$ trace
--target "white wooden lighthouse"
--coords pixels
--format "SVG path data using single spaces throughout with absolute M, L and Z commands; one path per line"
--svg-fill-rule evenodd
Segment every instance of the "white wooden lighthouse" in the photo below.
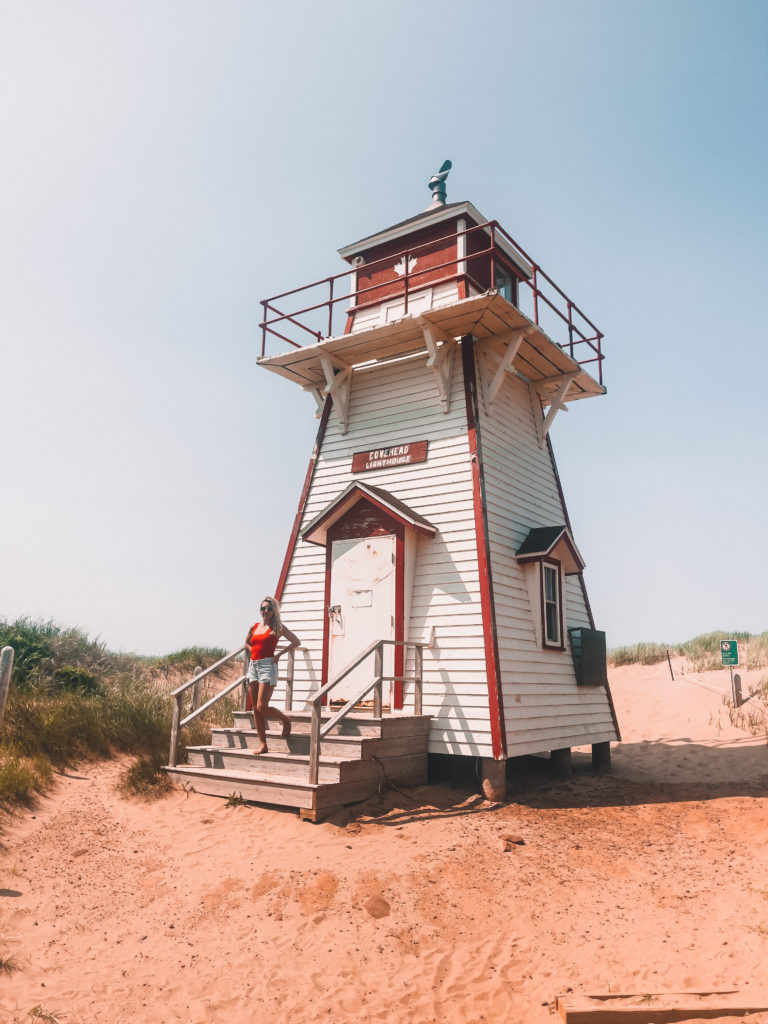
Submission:
M 583 577 L 584 562 L 570 525 L 549 438 L 553 418 L 576 400 L 602 395 L 602 334 L 496 221 L 489 221 L 469 202 L 445 203 L 448 161 L 430 183 L 433 201 L 425 211 L 339 250 L 349 269 L 311 285 L 264 301 L 262 367 L 289 379 L 316 396 L 320 424 L 276 591 L 286 620 L 305 644 L 294 668 L 293 708 L 308 707 L 320 689 L 344 673 L 328 697 L 349 700 L 377 671 L 384 680 L 384 713 L 406 715 L 415 708 L 430 716 L 428 752 L 482 759 L 485 792 L 498 797 L 504 789 L 504 763 L 513 756 L 548 752 L 563 765 L 575 746 L 591 745 L 595 762 L 607 764 L 610 741 L 620 738 L 605 671 L 605 639 L 593 621 Z

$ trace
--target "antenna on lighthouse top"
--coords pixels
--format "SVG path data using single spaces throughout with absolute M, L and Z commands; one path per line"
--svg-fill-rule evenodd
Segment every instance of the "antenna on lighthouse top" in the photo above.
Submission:
M 445 205 L 446 201 L 446 179 L 452 167 L 452 162 L 449 160 L 445 160 L 437 174 L 431 177 L 428 184 L 432 194 L 432 202 L 427 209 L 433 209 Z

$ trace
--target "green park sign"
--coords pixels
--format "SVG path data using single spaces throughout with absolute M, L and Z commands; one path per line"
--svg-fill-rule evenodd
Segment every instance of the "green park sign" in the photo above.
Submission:
M 738 645 L 736 640 L 722 640 L 720 644 L 722 663 L 723 666 L 731 666 L 739 664 L 738 655 Z

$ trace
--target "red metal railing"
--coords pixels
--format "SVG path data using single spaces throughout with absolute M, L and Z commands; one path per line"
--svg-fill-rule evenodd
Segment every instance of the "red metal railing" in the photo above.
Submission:
M 263 300 L 262 338 L 261 355 L 265 356 L 268 335 L 298 348 L 334 335 L 334 318 L 341 313 L 347 316 L 365 307 L 402 297 L 404 316 L 408 311 L 409 298 L 423 287 L 453 280 L 464 281 L 482 292 L 496 288 L 500 269 L 516 281 L 512 303 L 544 330 L 581 365 L 597 363 L 597 378 L 602 385 L 603 335 L 596 326 L 496 221 L 489 221 L 401 251 L 378 260 L 365 263 L 365 274 L 402 265 L 403 273 L 399 279 L 380 281 L 361 287 L 356 283 L 355 270 L 348 270 Z M 410 269 L 419 258 L 439 246 L 446 247 L 456 241 L 456 255 L 421 269 Z M 468 240 L 474 236 L 482 242 L 478 251 L 458 253 L 460 238 Z M 354 286 L 339 295 L 335 283 L 350 276 Z M 529 278 L 509 255 L 510 250 L 532 269 Z M 446 275 L 435 279 L 435 271 L 446 271 Z M 341 303 L 352 303 L 342 310 Z

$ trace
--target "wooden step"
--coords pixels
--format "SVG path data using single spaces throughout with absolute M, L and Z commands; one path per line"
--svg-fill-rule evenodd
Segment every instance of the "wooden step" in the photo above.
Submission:
M 331 736 L 377 736 L 390 739 L 402 736 L 419 735 L 428 735 L 432 720 L 430 715 L 417 716 L 397 713 L 375 717 L 370 713 L 363 711 L 351 713 L 337 726 L 332 730 Z M 290 711 L 288 715 L 292 723 L 292 735 L 309 734 L 310 728 L 311 712 L 305 711 Z M 234 712 L 235 726 L 248 729 L 255 727 L 252 712 Z M 278 720 L 270 719 L 267 723 L 267 728 L 270 733 L 280 733 L 282 726 Z M 324 724 L 332 715 L 328 712 L 324 712 L 321 719 Z
M 211 730 L 213 746 L 234 749 L 252 749 L 260 745 L 258 734 L 254 728 L 215 728 Z M 361 737 L 353 736 L 329 736 L 321 742 L 322 753 L 326 754 L 352 758 L 361 756 L 364 742 L 379 742 L 378 737 Z M 283 739 L 279 731 L 268 731 L 268 750 L 308 755 L 310 747 L 310 733 L 292 733 L 289 738 Z
M 333 735 L 362 736 L 380 736 L 380 719 L 374 719 L 372 715 L 351 713 L 333 731 Z M 286 714 L 292 722 L 292 735 L 309 734 L 310 730 L 311 715 L 310 711 L 293 711 Z M 234 719 L 235 727 L 248 728 L 256 728 L 252 712 L 234 712 Z M 267 719 L 267 730 L 271 733 L 281 733 L 282 726 L 279 720 Z M 332 715 L 325 713 L 321 716 L 321 721 L 327 722 Z
M 308 777 L 309 757 L 271 750 L 264 754 L 255 757 L 251 750 L 225 748 L 211 745 L 187 748 L 187 760 L 190 765 L 215 769 L 233 770 L 243 774 L 263 776 L 279 775 L 306 781 Z M 323 756 L 320 761 L 319 770 L 319 782 L 337 782 L 341 780 L 340 768 L 345 759 Z
M 187 748 L 187 758 L 190 765 L 212 769 L 222 769 L 263 776 L 278 775 L 306 780 L 309 772 L 309 756 L 296 754 L 270 751 L 256 757 L 248 750 L 231 749 L 211 745 Z M 319 783 L 343 783 L 374 779 L 399 778 L 403 776 L 426 771 L 426 751 L 382 758 L 354 759 L 322 755 L 319 760 Z
M 185 765 L 166 767 L 165 771 L 180 784 L 189 786 L 198 793 L 222 797 L 236 797 L 252 802 L 297 808 L 306 819 L 316 821 L 344 805 L 363 800 L 378 793 L 381 777 L 364 779 L 351 782 L 312 785 L 295 777 L 275 775 L 260 778 L 256 773 Z M 426 781 L 426 754 L 421 767 L 396 777 L 398 783 L 419 785 Z
M 426 747 L 424 734 L 413 734 L 389 739 L 376 736 L 365 737 L 342 735 L 331 735 L 321 740 L 321 754 L 366 760 L 375 756 L 379 757 L 396 756 L 423 751 Z M 212 728 L 212 746 L 233 749 L 252 749 L 261 744 L 256 730 L 239 728 Z M 277 731 L 268 734 L 268 744 L 270 752 L 286 752 L 309 755 L 309 733 L 293 733 L 284 740 Z
M 315 794 L 318 787 L 303 783 L 296 778 L 274 775 L 267 778 L 260 778 L 254 773 L 210 768 L 188 765 L 164 768 L 169 776 L 181 784 L 189 786 L 198 793 L 222 797 L 235 797 L 254 802 L 312 810 L 316 806 Z

